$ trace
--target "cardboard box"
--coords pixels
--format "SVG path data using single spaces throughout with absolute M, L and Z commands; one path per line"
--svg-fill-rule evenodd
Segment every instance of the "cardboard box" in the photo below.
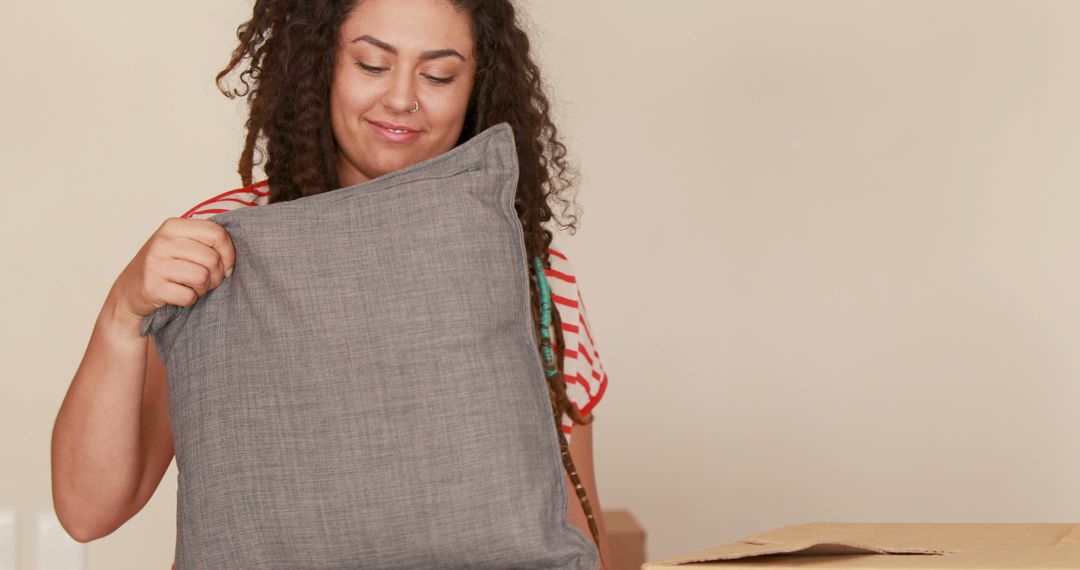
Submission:
M 884 569 L 1080 569 L 1080 525 L 1069 523 L 811 523 L 785 527 L 689 555 L 643 564 L 643 570 L 713 568 L 726 570 L 767 568 L 772 569 L 838 568 L 871 570 Z
M 615 510 L 604 510 L 602 514 L 612 559 L 609 563 L 608 570 L 640 570 L 646 559 L 645 554 L 645 534 L 644 530 L 628 510 L 619 509 Z

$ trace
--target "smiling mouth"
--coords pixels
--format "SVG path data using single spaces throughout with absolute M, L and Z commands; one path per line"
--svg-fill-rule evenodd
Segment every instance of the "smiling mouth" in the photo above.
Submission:
M 368 119 L 368 122 L 387 131 L 400 134 L 418 132 L 420 130 L 411 128 L 405 125 L 401 125 L 380 121 L 376 121 Z
M 412 129 L 402 125 L 366 120 L 379 135 L 382 140 L 392 144 L 401 144 L 410 143 L 416 140 L 423 131 Z

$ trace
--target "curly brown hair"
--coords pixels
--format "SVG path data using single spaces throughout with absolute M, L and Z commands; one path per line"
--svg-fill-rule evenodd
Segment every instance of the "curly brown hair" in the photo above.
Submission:
M 246 97 L 249 106 L 245 144 L 237 167 L 243 186 L 252 185 L 256 153 L 265 154 L 263 168 L 268 182 L 270 203 L 287 201 L 340 188 L 335 158 L 338 150 L 329 117 L 330 91 L 335 69 L 340 28 L 360 0 L 256 0 L 251 19 L 237 27 L 238 44 L 225 68 L 216 75 L 217 87 L 229 98 Z M 551 118 L 549 102 L 539 68 L 530 54 L 530 41 L 510 0 L 447 0 L 470 17 L 477 62 L 474 84 L 458 144 L 496 124 L 507 121 L 514 131 L 519 162 L 519 179 L 514 205 L 522 226 L 528 259 L 539 256 L 545 268 L 550 268 L 549 248 L 553 235 L 544 225 L 551 219 L 574 235 L 579 217 L 573 195 L 578 171 L 568 162 L 566 149 Z M 571 457 L 561 423 L 563 412 L 580 426 L 593 422 L 593 414 L 582 415 L 567 395 L 563 372 L 564 340 L 558 311 L 553 309 L 554 347 L 557 358 L 557 374 L 547 380 L 564 466 L 577 492 L 598 550 L 601 544 L 594 514 Z M 536 273 L 530 268 L 531 302 L 535 324 L 540 327 L 540 296 Z M 243 88 L 229 89 L 222 80 L 247 59 L 247 65 L 238 76 Z M 561 204 L 563 217 L 555 217 L 549 203 Z M 539 329 L 534 334 L 539 352 L 542 343 Z

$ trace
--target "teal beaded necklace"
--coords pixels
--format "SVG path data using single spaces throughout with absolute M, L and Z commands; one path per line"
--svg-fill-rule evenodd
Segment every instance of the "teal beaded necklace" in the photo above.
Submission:
M 554 377 L 557 373 L 557 366 L 551 342 L 550 328 L 552 320 L 551 311 L 551 297 L 541 257 L 537 256 L 533 258 L 533 262 L 541 298 L 541 346 L 543 353 L 545 371 L 548 378 Z

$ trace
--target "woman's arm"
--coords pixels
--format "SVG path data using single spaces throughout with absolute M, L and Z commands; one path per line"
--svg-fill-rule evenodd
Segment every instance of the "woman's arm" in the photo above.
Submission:
M 593 461 L 592 434 L 592 424 L 587 425 L 574 425 L 570 441 L 570 452 L 580 480 L 586 491 L 600 535 L 600 550 L 603 561 L 602 569 L 610 569 L 611 559 L 610 549 L 601 511 L 601 505 L 597 491 Z M 569 476 L 564 472 L 564 478 L 567 484 L 568 494 L 568 506 L 570 522 L 581 529 L 587 537 L 592 537 L 585 514 Z
M 77 541 L 86 542 L 109 534 L 132 516 L 134 498 L 144 479 L 148 420 L 142 413 L 147 392 L 146 373 L 148 339 L 139 335 L 139 321 L 131 316 L 118 312 L 111 296 L 99 314 L 82 361 L 71 383 L 55 420 L 51 443 L 52 491 L 55 511 L 63 527 Z
M 212 221 L 169 218 L 155 231 L 113 283 L 95 323 L 83 357 L 56 416 L 51 441 L 51 469 L 54 510 L 63 528 L 78 542 L 87 542 L 111 533 L 141 509 L 156 488 L 174 455 L 167 405 L 167 382 L 164 368 L 150 339 L 140 334 L 145 317 L 166 304 L 189 306 L 205 293 L 221 284 L 236 258 L 228 232 Z

